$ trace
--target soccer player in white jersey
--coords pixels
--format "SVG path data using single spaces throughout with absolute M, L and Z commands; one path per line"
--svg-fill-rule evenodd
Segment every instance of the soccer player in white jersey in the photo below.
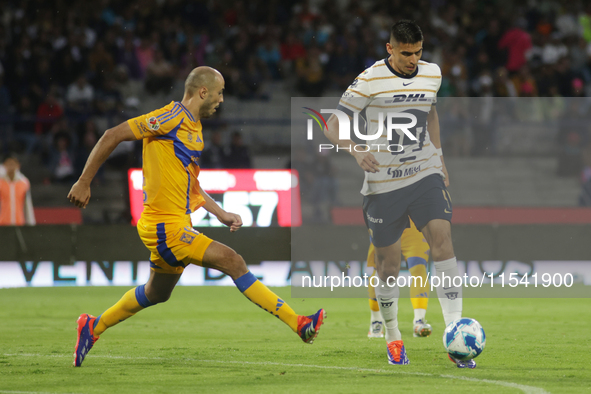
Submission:
M 417 122 L 413 127 L 395 129 L 389 141 L 385 127 L 381 128 L 384 132 L 377 140 L 367 141 L 368 150 L 349 139 L 339 140 L 339 118 L 333 113 L 327 124 L 325 134 L 338 149 L 348 151 L 366 173 L 362 189 L 364 217 L 375 247 L 375 261 L 379 279 L 376 294 L 385 326 L 388 360 L 390 364 L 403 365 L 409 362 L 399 329 L 397 318 L 399 289 L 392 279 L 398 277 L 401 261 L 401 233 L 409 226 L 409 216 L 428 241 L 438 277 L 452 278 L 459 276 L 451 238 L 452 203 L 444 181 L 447 175 L 441 149 L 439 123 L 435 104 L 437 92 L 441 84 L 441 70 L 436 64 L 420 61 L 423 47 L 423 34 L 414 21 L 402 20 L 392 26 L 390 40 L 386 45 L 388 57 L 375 63 L 356 78 L 343 95 L 337 108 L 353 118 L 363 110 L 367 123 L 368 135 L 376 134 L 381 127 L 379 114 L 396 113 L 402 114 L 394 124 L 407 124 L 412 118 L 403 119 L 403 114 L 413 114 Z M 449 278 L 442 286 L 436 287 L 446 325 L 462 316 L 462 288 L 455 286 Z M 461 368 L 475 368 L 475 361 L 463 362 L 451 359 Z M 387 115 L 381 120 L 386 124 Z

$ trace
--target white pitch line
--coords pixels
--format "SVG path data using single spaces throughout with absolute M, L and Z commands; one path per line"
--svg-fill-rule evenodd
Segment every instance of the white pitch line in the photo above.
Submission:
M 317 369 L 345 370 L 363 372 L 398 374 L 436 377 L 491 384 L 518 389 L 527 394 L 551 394 L 542 388 L 509 382 L 485 379 L 481 379 L 462 376 L 403 371 L 399 369 L 374 369 L 355 367 L 329 366 L 302 364 L 292 364 L 273 362 L 257 362 L 245 361 L 223 360 L 211 360 L 190 358 L 144 357 L 113 356 L 109 355 L 92 355 L 92 358 L 125 359 L 126 360 L 159 360 L 182 361 L 190 361 L 208 363 L 230 364 L 251 365 L 268 365 L 286 367 L 293 367 Z M 65 355 L 28 354 L 22 353 L 20 354 L 3 354 L 4 356 L 17 357 L 42 357 L 57 358 L 72 357 Z M 30 393 L 28 392 L 6 391 L 0 391 L 0 393 Z M 37 392 L 33 394 L 43 394 Z

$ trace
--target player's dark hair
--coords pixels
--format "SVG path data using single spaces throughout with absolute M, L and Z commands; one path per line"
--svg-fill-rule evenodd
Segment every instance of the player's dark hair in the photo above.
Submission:
M 401 20 L 392 25 L 390 35 L 390 39 L 403 44 L 414 44 L 423 41 L 423 36 L 422 32 L 420 28 L 416 22 L 409 20 Z

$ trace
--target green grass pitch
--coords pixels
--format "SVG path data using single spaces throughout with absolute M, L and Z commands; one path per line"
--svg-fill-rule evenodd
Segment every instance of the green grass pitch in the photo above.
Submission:
M 83 312 L 97 315 L 117 301 L 126 289 L 119 287 L 0 289 L 0 393 L 28 392 L 35 393 L 189 393 L 201 392 L 304 393 L 308 392 L 493 393 L 591 393 L 590 339 L 591 315 L 591 299 L 464 299 L 464 315 L 480 320 L 487 335 L 487 344 L 475 370 L 459 370 L 446 357 L 441 338 L 444 327 L 438 300 L 430 300 L 427 317 L 435 331 L 430 338 L 413 338 L 411 334 L 412 307 L 408 298 L 399 301 L 399 322 L 411 364 L 407 366 L 391 366 L 387 364 L 385 340 L 366 338 L 369 320 L 368 304 L 366 299 L 291 299 L 289 287 L 273 289 L 299 313 L 311 314 L 323 306 L 329 315 L 314 345 L 306 345 L 284 324 L 252 304 L 233 287 L 178 287 L 168 303 L 149 308 L 103 334 L 80 368 L 71 367 L 76 334 L 76 318 Z

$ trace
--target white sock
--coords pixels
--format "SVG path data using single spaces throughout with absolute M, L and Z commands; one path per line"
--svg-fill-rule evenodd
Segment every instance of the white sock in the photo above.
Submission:
M 380 312 L 384 321 L 385 331 L 385 338 L 388 343 L 397 340 L 401 340 L 401 334 L 398 328 L 397 314 L 398 310 L 399 289 L 397 285 L 392 287 L 387 285 L 386 283 L 380 279 L 378 287 L 376 287 L 376 297 L 380 307 Z
M 376 321 L 383 322 L 383 319 L 381 314 L 379 310 L 377 311 L 373 311 L 372 309 L 371 314 L 371 323 L 372 323 Z
M 453 278 L 459 276 L 459 272 L 456 258 L 454 257 L 447 260 L 435 262 L 436 274 L 441 280 L 440 285 L 436 288 L 446 326 L 455 320 L 461 318 L 462 312 L 462 286 L 457 287 L 453 285 Z M 459 282 L 456 278 L 456 284 Z M 445 280 L 442 278 L 445 276 Z
M 426 309 L 416 308 L 418 309 L 414 309 L 414 321 L 412 322 L 417 322 L 418 320 L 422 320 L 424 321 L 426 314 Z

